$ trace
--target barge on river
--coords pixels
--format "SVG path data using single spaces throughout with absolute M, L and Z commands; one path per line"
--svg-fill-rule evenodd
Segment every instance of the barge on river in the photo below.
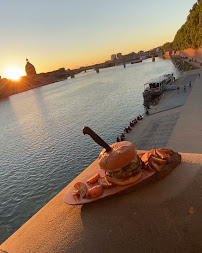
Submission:
M 176 89 L 176 85 L 174 84 L 175 80 L 175 77 L 172 75 L 174 74 L 166 74 L 150 81 L 149 83 L 144 84 L 144 90 L 143 95 L 144 103 L 143 103 L 146 108 L 149 108 L 150 105 L 156 103 L 165 90 L 169 90 Z

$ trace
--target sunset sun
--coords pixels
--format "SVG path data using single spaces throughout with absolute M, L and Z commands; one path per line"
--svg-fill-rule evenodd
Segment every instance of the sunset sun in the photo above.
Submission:
M 18 80 L 19 80 L 20 77 L 25 75 L 25 72 L 20 69 L 16 67 L 9 67 L 6 72 L 5 76 L 7 79 Z

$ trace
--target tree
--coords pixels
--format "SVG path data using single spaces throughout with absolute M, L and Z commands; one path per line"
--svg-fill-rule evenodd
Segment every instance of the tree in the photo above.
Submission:
M 182 50 L 188 48 L 195 48 L 193 49 L 199 48 L 202 44 L 202 0 L 198 0 L 198 2 L 193 5 L 192 9 L 191 9 L 186 21 L 182 26 L 177 32 L 174 39 L 173 43 L 173 47 L 177 50 Z
M 172 50 L 173 48 L 173 43 L 171 42 L 166 42 L 162 47 L 163 51 Z

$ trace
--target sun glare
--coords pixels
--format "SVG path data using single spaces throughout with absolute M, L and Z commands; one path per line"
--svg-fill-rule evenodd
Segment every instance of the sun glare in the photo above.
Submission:
M 16 67 L 11 67 L 7 69 L 5 76 L 7 79 L 18 80 L 20 79 L 20 77 L 25 75 L 25 73 L 23 71 Z

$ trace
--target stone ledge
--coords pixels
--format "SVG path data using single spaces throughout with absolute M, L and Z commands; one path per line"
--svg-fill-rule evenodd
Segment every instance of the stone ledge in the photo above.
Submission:
M 148 252 L 152 248 L 157 250 L 154 252 L 165 252 L 165 245 L 169 245 L 171 252 L 187 252 L 192 247 L 191 243 L 187 238 L 189 231 L 187 231 L 186 237 L 175 225 L 175 221 L 179 216 L 187 223 L 187 210 L 188 206 L 200 192 L 198 188 L 190 190 L 192 185 L 199 187 L 199 183 L 202 179 L 202 154 L 184 154 L 182 156 L 182 163 L 169 175 L 164 179 L 136 190 L 89 204 L 81 206 L 69 206 L 63 202 L 64 195 L 73 185 L 77 181 L 95 172 L 97 167 L 97 160 L 92 164 L 45 206 L 0 246 L 0 249 L 10 253 L 41 252 L 53 252 L 57 253 L 68 252 L 124 252 L 122 251 L 130 252 L 135 249 L 139 252 Z M 177 208 L 176 215 L 172 217 L 172 223 L 168 214 L 181 200 L 183 204 Z M 201 220 L 201 212 L 196 212 L 195 217 L 198 221 Z M 176 201 L 174 205 L 168 206 L 166 205 L 171 199 Z M 191 198 L 185 198 L 187 190 L 191 194 Z M 202 228 L 197 228 L 197 234 L 202 234 Z M 172 231 L 171 236 L 167 236 Z

